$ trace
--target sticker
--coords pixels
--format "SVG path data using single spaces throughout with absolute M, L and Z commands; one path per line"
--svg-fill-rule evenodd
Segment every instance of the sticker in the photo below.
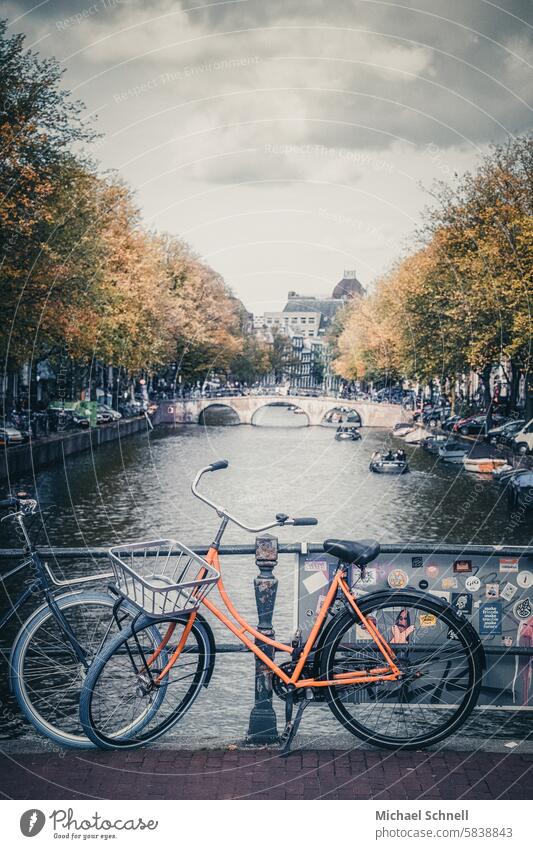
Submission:
M 429 594 L 430 594 L 445 601 L 449 603 L 450 601 L 450 592 L 438 590 L 429 590 Z
M 451 600 L 452 605 L 458 612 L 463 613 L 470 614 L 472 611 L 472 595 L 466 592 L 460 593 L 452 593 Z
M 479 608 L 482 603 L 481 599 L 479 599 L 474 602 L 474 608 L 477 609 Z
M 429 585 L 427 580 L 423 579 L 421 580 L 420 580 L 418 585 L 420 589 L 425 590 L 427 589 Z
M 533 582 L 533 574 L 529 571 L 525 570 L 518 573 L 516 579 L 516 583 L 520 588 L 527 589 L 532 586 Z
M 513 640 L 511 636 L 506 636 L 502 637 L 502 645 L 505 647 L 512 647 L 513 643 Z
M 448 578 L 443 578 L 441 584 L 444 590 L 457 588 L 458 584 L 457 578 L 453 577 L 446 577 Z
M 518 601 L 517 601 L 513 607 L 513 613 L 516 618 L 521 620 L 525 620 L 529 618 L 533 613 L 533 607 L 529 598 L 527 597 Z
M 370 568 L 366 568 L 364 577 L 360 576 L 355 582 L 358 587 L 375 585 L 377 582 L 377 570 L 372 567 Z
M 320 571 L 324 572 L 328 570 L 329 566 L 327 561 L 315 561 L 305 561 L 304 566 L 304 572 L 313 572 Z
M 479 611 L 479 634 L 483 636 L 492 635 L 501 635 L 502 631 L 502 604 L 498 601 L 493 602 L 488 602 L 481 605 Z
M 315 612 L 311 609 L 307 609 L 305 615 L 308 617 L 313 617 L 315 614 Z
M 423 557 L 415 556 L 417 557 L 412 557 L 412 568 L 422 568 L 423 566 Z
M 426 566 L 425 572 L 427 576 L 427 577 L 432 578 L 434 579 L 438 577 L 439 573 L 439 567 L 434 564 L 430 564 Z
M 465 581 L 465 588 L 470 592 L 474 592 L 480 589 L 481 583 L 480 579 L 476 576 L 469 576 Z
M 499 583 L 487 583 L 485 586 L 485 592 L 486 598 L 491 599 L 495 599 L 499 597 L 500 591 L 500 587 Z
M 424 628 L 433 627 L 437 624 L 437 618 L 435 615 L 427 613 L 423 613 L 419 615 L 420 627 Z
M 470 573 L 472 570 L 472 560 L 465 560 L 461 559 L 463 560 L 458 560 L 454 561 L 453 566 L 453 572 L 457 574 L 461 574 Z
M 321 589 L 328 584 L 328 580 L 322 571 L 315 571 L 310 576 L 303 580 L 303 584 L 306 588 L 307 592 L 311 594 L 316 592 Z
M 318 598 L 316 608 L 316 613 L 317 615 L 320 611 L 323 605 L 326 598 L 326 594 L 321 594 Z
M 412 624 L 409 611 L 405 608 L 402 608 L 399 612 L 394 623 L 391 628 L 391 642 L 397 645 L 405 645 L 409 643 L 410 637 L 415 629 L 415 625 Z
M 499 558 L 499 571 L 505 573 L 514 572 L 518 572 L 519 558 Z
M 500 597 L 507 601 L 511 601 L 517 591 L 517 587 L 512 584 L 507 582 L 503 588 L 500 593 Z
M 387 580 L 390 587 L 394 589 L 401 589 L 405 587 L 408 583 L 409 579 L 407 573 L 401 569 L 393 569 L 389 574 Z

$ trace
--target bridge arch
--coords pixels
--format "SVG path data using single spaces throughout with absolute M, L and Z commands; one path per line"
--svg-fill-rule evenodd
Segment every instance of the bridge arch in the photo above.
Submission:
M 250 415 L 250 424 L 260 427 L 268 427 L 283 426 L 283 424 L 277 425 L 259 424 L 256 420 L 257 415 L 262 411 L 269 408 L 284 408 L 288 414 L 291 412 L 290 408 L 293 408 L 292 413 L 296 410 L 301 411 L 300 415 L 302 422 L 298 422 L 299 426 L 307 426 L 311 425 L 311 418 L 309 414 L 302 405 L 295 403 L 291 398 L 279 399 L 274 398 L 270 400 L 261 397 L 258 401 Z M 288 421 L 286 425 L 294 427 L 294 423 L 290 425 Z
M 221 398 L 221 402 L 212 400 L 207 403 L 199 410 L 198 417 L 198 424 L 208 426 L 212 424 L 222 424 L 225 426 L 232 426 L 242 424 L 240 415 L 231 404 L 223 402 Z M 210 422 L 209 417 L 216 418 L 217 411 L 222 419 L 223 415 L 226 420 L 219 422 Z M 227 415 L 228 412 L 232 415 Z
M 354 424 L 358 424 L 359 426 L 363 426 L 363 420 L 359 411 L 354 407 L 340 403 L 324 410 L 321 424 L 327 424 L 327 417 L 331 414 L 338 413 L 342 416 L 343 424 L 350 423 L 350 419 L 355 417 Z

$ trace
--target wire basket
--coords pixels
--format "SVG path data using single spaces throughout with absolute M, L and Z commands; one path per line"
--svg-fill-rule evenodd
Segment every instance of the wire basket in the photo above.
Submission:
M 169 614 L 194 611 L 219 579 L 220 573 L 204 559 L 176 540 L 164 539 L 165 540 L 145 541 L 112 547 L 109 552 L 117 589 L 136 605 L 152 616 L 162 616 Z

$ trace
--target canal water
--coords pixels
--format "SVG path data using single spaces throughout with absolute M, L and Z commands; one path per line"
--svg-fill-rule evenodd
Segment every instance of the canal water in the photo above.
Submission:
M 278 530 L 280 541 L 321 541 L 328 537 L 374 537 L 382 542 L 528 545 L 532 539 L 531 522 L 511 520 L 505 496 L 492 480 L 464 472 L 460 466 L 444 465 L 418 447 L 405 446 L 412 472 L 400 477 L 378 476 L 367 470 L 371 452 L 388 444 L 398 448 L 386 431 L 362 429 L 359 442 L 336 442 L 332 427 L 303 427 L 307 419 L 283 407 L 273 407 L 256 416 L 257 427 L 200 426 L 164 427 L 101 446 L 97 451 L 68 458 L 61 464 L 11 482 L 12 487 L 26 487 L 36 494 L 44 511 L 44 530 L 39 542 L 56 546 L 80 547 L 114 544 L 128 540 L 172 537 L 189 545 L 209 543 L 218 521 L 215 513 L 191 495 L 190 484 L 198 469 L 220 458 L 229 459 L 229 469 L 204 477 L 201 488 L 246 524 L 266 524 L 278 512 L 319 518 L 318 526 Z M 218 662 L 211 687 L 201 698 L 201 703 L 165 741 L 186 745 L 188 741 L 243 739 L 253 698 L 253 658 L 224 654 Z M 224 558 L 225 582 L 238 607 L 255 625 L 256 617 L 252 580 L 257 571 L 252 558 Z M 279 584 L 274 627 L 283 639 L 293 628 L 295 557 L 284 556 L 277 569 Z M 4 714 L 3 739 L 35 740 L 33 732 L 20 721 L 16 708 Z M 234 526 L 228 528 L 224 543 L 252 543 L 254 538 Z M 23 578 L 10 580 L 3 606 L 20 590 Z M 0 546 L 16 546 L 5 523 L 0 528 Z M 83 573 L 87 563 L 64 565 L 67 574 Z M 221 633 L 217 622 L 216 637 L 225 643 L 235 641 L 228 632 Z M 0 697 L 9 703 L 4 674 Z M 336 726 L 324 716 L 319 727 L 326 729 Z M 2 647 L 9 635 L 2 634 Z

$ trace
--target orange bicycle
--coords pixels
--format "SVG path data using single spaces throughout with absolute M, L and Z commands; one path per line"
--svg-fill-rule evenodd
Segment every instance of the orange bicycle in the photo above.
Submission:
M 200 612 L 201 606 L 212 614 L 272 671 L 274 692 L 286 702 L 286 727 L 281 739 L 283 754 L 288 754 L 305 708 L 312 702 L 326 702 L 337 719 L 353 734 L 375 745 L 388 748 L 417 748 L 433 744 L 456 731 L 472 711 L 478 699 L 484 661 L 481 641 L 469 621 L 439 599 L 415 590 L 384 590 L 362 595 L 348 581 L 350 565 L 361 571 L 381 552 L 378 542 L 326 539 L 324 550 L 338 559 L 338 565 L 304 646 L 298 637 L 284 644 L 254 629 L 236 610 L 223 585 L 218 551 L 229 521 L 254 534 L 279 526 L 316 524 L 318 520 L 277 514 L 274 522 L 252 529 L 197 491 L 202 475 L 229 466 L 224 459 L 200 470 L 192 485 L 192 493 L 214 509 L 222 521 L 205 559 L 175 540 L 160 540 L 116 546 L 110 550 L 118 609 L 124 598 L 138 607 L 138 616 L 104 647 L 89 668 L 80 697 L 80 720 L 89 739 L 102 748 L 133 748 L 155 740 L 181 720 L 212 676 L 216 654 L 215 640 L 209 623 Z M 254 640 L 289 658 L 279 665 Z M 207 595 L 216 586 L 226 611 L 216 606 Z

